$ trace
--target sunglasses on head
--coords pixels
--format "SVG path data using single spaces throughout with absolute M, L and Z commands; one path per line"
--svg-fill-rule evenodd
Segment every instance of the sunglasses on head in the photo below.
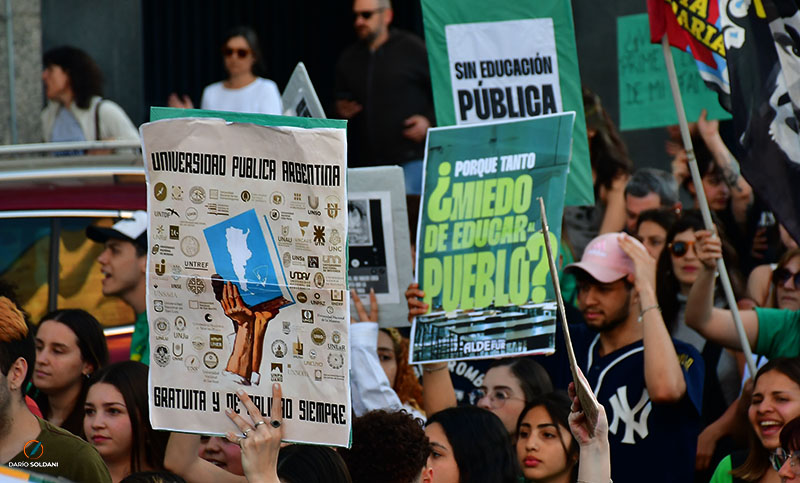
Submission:
M 223 47 L 222 52 L 224 57 L 229 57 L 235 54 L 238 58 L 243 59 L 247 57 L 251 53 L 250 49 L 238 48 L 234 49 L 226 47 Z
M 677 257 L 681 257 L 685 255 L 688 251 L 695 243 L 695 241 L 679 241 L 677 242 L 673 242 L 668 245 L 669 250 L 673 255 Z
M 385 9 L 381 8 L 378 8 L 378 9 L 362 11 L 357 11 L 353 13 L 355 19 L 358 19 L 360 17 L 364 19 L 364 20 L 368 20 L 375 14 Z
M 800 288 L 800 272 L 794 273 L 787 269 L 783 267 L 777 268 L 773 271 L 773 281 L 778 285 L 782 285 L 786 283 L 789 279 L 793 279 L 794 286 L 797 288 Z

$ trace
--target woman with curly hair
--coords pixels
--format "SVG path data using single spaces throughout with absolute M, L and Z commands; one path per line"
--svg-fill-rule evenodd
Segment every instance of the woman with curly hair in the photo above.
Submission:
M 42 77 L 48 104 L 41 113 L 44 142 L 92 141 L 97 140 L 139 140 L 138 131 L 121 107 L 112 101 L 102 98 L 103 76 L 98 66 L 86 52 L 72 46 L 63 46 L 46 51 L 43 57 L 44 68 Z
M 378 335 L 378 342 L 377 349 L 378 357 L 390 383 L 403 404 L 413 407 L 416 411 L 421 411 L 420 404 L 422 400 L 422 387 L 417 376 L 409 362 L 409 340 L 405 337 L 395 328 L 380 328 Z

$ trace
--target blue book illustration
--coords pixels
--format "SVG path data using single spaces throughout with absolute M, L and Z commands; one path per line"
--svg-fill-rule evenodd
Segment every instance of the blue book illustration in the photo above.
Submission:
M 276 302 L 279 307 L 289 303 L 291 295 L 285 292 L 283 286 L 278 282 L 284 280 L 281 265 L 276 268 L 282 272 L 277 272 L 270 251 L 270 247 L 265 238 L 254 209 L 242 213 L 205 229 L 204 234 L 211 253 L 216 273 L 220 275 L 224 281 L 232 281 L 238 288 L 243 301 L 251 307 L 270 301 Z

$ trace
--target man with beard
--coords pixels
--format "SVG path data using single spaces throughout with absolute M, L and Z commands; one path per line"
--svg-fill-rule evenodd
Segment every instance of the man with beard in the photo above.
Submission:
M 699 353 L 688 344 L 671 339 L 660 312 L 655 293 L 655 262 L 642 244 L 630 236 L 619 233 L 598 236 L 588 244 L 580 262 L 567 265 L 566 270 L 575 274 L 578 285 L 578 304 L 586 322 L 585 326 L 571 326 L 572 338 L 577 360 L 599 400 L 608 413 L 612 476 L 615 482 L 636 482 L 645 477 L 652 482 L 692 481 L 694 472 L 696 443 L 700 430 L 704 367 Z M 669 457 L 670 464 L 663 465 L 665 454 Z
M 32 414 L 25 401 L 24 392 L 31 375 L 29 369 L 35 361 L 35 351 L 32 330 L 24 314 L 13 300 L 13 295 L 8 287 L 0 285 L 0 435 L 0 464 L 25 471 L 65 478 L 70 481 L 112 482 L 108 470 L 95 448 L 77 436 Z
M 388 28 L 394 16 L 389 0 L 353 0 L 354 27 L 359 41 L 346 49 L 337 63 L 336 82 L 336 109 L 339 116 L 350 121 L 348 128 L 349 167 L 401 164 L 405 173 L 407 194 L 420 194 L 421 190 L 423 150 L 426 134 L 434 119 L 430 78 L 426 49 L 421 39 L 408 32 Z

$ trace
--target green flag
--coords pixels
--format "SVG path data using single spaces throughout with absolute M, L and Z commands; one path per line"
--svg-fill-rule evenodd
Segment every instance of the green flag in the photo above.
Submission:
M 486 2 L 478 0 L 422 0 L 423 14 L 437 122 L 439 126 L 471 124 L 490 121 L 522 119 L 567 111 L 576 111 L 570 169 L 567 178 L 566 205 L 594 205 L 593 187 L 571 8 L 567 0 L 541 0 L 534 2 L 521 2 L 517 0 L 496 0 L 488 9 Z

